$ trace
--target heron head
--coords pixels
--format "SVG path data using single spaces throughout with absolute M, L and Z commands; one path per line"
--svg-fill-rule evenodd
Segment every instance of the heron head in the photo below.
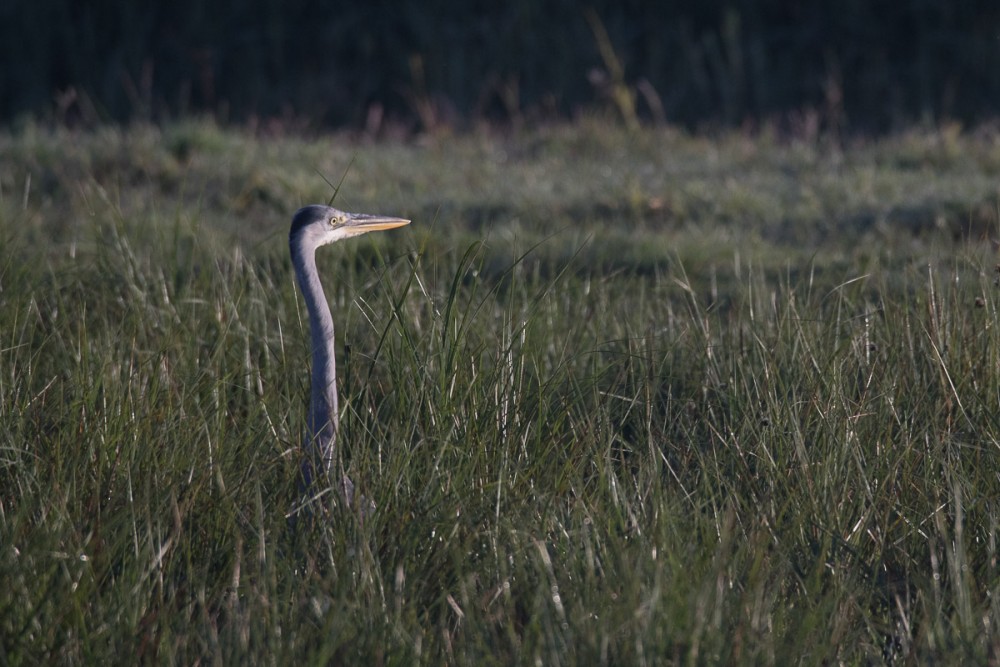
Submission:
M 346 212 L 329 206 L 321 205 L 310 205 L 299 210 L 293 218 L 290 233 L 290 243 L 308 241 L 312 246 L 317 247 L 370 232 L 391 229 L 409 224 L 410 220 L 397 217 Z

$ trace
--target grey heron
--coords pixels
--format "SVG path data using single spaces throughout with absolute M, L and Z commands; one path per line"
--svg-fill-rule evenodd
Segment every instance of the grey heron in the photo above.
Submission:
M 310 492 L 317 477 L 325 477 L 336 484 L 332 476 L 339 417 L 334 338 L 334 324 L 317 269 L 315 255 L 317 248 L 344 239 L 374 231 L 388 230 L 409 224 L 409 220 L 396 217 L 345 212 L 325 205 L 311 205 L 300 209 L 293 218 L 289 235 L 289 246 L 297 280 L 305 301 L 309 317 L 312 363 L 311 390 L 302 471 L 302 481 L 305 489 Z M 354 484 L 345 474 L 337 485 L 343 500 L 349 507 L 353 506 Z

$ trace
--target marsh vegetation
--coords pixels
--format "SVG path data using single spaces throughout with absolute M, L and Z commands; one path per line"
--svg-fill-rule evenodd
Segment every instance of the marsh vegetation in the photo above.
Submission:
M 1000 634 L 997 534 L 1000 523 L 1000 346 L 996 252 L 1000 136 L 946 128 L 845 145 L 734 132 L 703 138 L 669 130 L 624 130 L 586 119 L 575 125 L 500 135 L 484 131 L 401 143 L 364 142 L 344 135 L 259 137 L 201 122 L 75 132 L 25 126 L 0 138 L 0 660 L 11 664 L 137 662 L 428 664 L 856 663 L 901 659 L 982 664 L 997 659 Z M 341 178 L 337 207 L 411 217 L 409 228 L 324 249 L 318 259 L 338 327 L 342 406 L 341 462 L 379 510 L 362 524 L 347 512 L 290 526 L 309 383 L 306 321 L 286 249 L 289 216 L 301 204 L 328 201 Z

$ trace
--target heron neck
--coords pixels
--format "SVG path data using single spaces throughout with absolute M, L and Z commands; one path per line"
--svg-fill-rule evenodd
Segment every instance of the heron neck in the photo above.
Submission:
M 333 446 L 337 428 L 338 408 L 333 318 L 318 274 L 315 258 L 315 248 L 294 244 L 291 249 L 298 283 L 304 298 L 309 316 L 312 354 L 311 396 L 309 416 L 310 444 L 317 449 L 328 469 L 332 462 Z

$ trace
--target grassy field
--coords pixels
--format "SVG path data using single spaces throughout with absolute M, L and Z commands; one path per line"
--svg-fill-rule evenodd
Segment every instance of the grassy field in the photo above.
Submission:
M 201 123 L 74 132 L 25 126 L 0 137 L 0 663 L 443 664 L 858 664 L 887 662 L 994 663 L 1000 660 L 1000 344 L 997 277 L 1000 135 L 947 128 L 840 146 L 737 134 L 698 138 L 671 131 L 624 132 L 592 119 L 571 127 L 377 144 L 344 136 L 258 137 Z M 342 404 L 341 462 L 378 510 L 362 524 L 347 511 L 290 525 L 309 386 L 307 324 L 287 253 L 287 223 L 299 205 L 330 200 L 333 186 L 342 182 L 335 204 L 344 209 L 409 216 L 413 225 L 320 250 L 320 265 L 337 324 Z

